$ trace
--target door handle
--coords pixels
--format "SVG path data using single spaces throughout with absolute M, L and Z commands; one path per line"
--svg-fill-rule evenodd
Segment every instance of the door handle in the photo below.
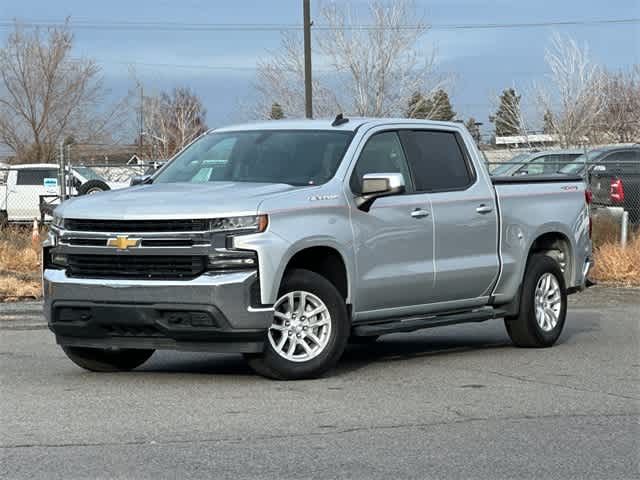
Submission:
M 414 218 L 421 218 L 429 216 L 429 212 L 423 209 L 417 208 L 411 212 L 411 216 Z
M 486 214 L 492 212 L 493 208 L 484 204 L 482 204 L 476 208 L 476 212 L 480 214 Z

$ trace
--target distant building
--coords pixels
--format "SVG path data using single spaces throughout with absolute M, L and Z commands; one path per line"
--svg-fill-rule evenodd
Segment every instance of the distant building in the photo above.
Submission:
M 495 136 L 495 146 L 499 148 L 507 148 L 509 149 L 525 147 L 548 147 L 558 145 L 557 136 L 549 134 L 532 134 L 528 135 L 500 136 Z

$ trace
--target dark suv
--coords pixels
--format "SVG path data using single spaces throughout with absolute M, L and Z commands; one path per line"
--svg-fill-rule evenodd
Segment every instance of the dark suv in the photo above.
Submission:
M 560 173 L 583 175 L 590 186 L 593 197 L 593 206 L 616 207 L 622 207 L 629 212 L 629 219 L 631 223 L 636 224 L 640 223 L 640 144 L 626 146 L 606 147 L 593 150 L 577 158 L 571 163 L 561 169 Z

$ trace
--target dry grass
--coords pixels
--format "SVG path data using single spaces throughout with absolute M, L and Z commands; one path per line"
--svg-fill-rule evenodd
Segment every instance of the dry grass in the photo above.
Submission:
M 32 242 L 31 227 L 15 227 L 3 228 L 0 232 L 0 302 L 28 298 L 37 298 L 41 297 L 40 262 L 40 241 Z
M 629 241 L 626 247 L 622 248 L 619 243 L 619 239 L 602 243 L 595 247 L 594 253 L 595 265 L 591 273 L 591 277 L 597 281 L 610 282 L 626 286 L 640 286 L 640 233 L 636 233 Z

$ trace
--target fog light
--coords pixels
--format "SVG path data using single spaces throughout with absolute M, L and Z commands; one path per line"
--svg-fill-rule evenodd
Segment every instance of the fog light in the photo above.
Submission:
M 64 267 L 68 266 L 67 257 L 66 255 L 62 254 L 53 254 L 51 259 L 51 263 L 54 265 Z
M 257 257 L 255 252 L 249 251 L 235 251 L 223 249 L 218 249 L 215 254 L 209 255 L 208 260 L 208 264 L 209 268 L 214 270 L 237 269 L 245 269 L 257 267 Z

